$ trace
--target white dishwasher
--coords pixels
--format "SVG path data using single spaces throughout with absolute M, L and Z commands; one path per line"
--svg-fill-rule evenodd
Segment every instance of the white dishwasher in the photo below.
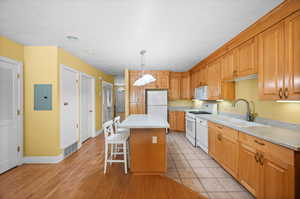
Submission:
M 198 117 L 196 117 L 196 146 L 199 147 L 207 153 L 208 153 L 208 124 L 207 120 L 202 119 Z

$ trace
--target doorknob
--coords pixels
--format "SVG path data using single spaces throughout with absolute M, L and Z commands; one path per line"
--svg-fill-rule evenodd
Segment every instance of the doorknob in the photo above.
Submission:
M 68 102 L 64 102 L 64 106 L 67 106 L 69 103 Z
M 94 112 L 91 110 L 89 110 L 89 112 Z

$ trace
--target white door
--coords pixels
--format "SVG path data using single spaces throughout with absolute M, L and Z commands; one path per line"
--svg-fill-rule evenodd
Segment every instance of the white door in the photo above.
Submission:
M 0 58 L 0 174 L 16 166 L 21 163 L 22 153 L 22 144 L 23 140 L 22 133 L 22 109 L 21 111 L 22 90 L 20 76 L 17 74 L 20 74 L 21 66 L 19 63 L 12 61 L 5 60 L 4 58 Z
M 113 88 L 112 84 L 108 83 L 103 81 L 102 84 L 102 94 L 103 100 L 102 105 L 102 123 L 106 123 L 104 122 L 111 120 L 113 116 L 113 95 L 112 97 L 113 92 Z
M 65 148 L 78 141 L 78 132 L 77 130 L 79 126 L 78 123 L 78 91 L 78 72 L 68 67 L 62 65 L 61 70 L 61 126 L 61 148 Z
M 81 100 L 80 105 L 80 128 L 81 142 L 83 142 L 93 135 L 93 130 L 94 111 L 93 104 L 93 78 L 88 76 L 84 74 L 81 74 L 81 78 L 80 97 Z

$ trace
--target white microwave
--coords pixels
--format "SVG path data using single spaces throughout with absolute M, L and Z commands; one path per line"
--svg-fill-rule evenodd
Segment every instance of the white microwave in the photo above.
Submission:
M 200 86 L 202 87 L 195 88 L 195 99 L 202 100 L 208 100 L 208 96 L 207 95 L 208 93 L 207 89 L 208 91 L 208 86 Z

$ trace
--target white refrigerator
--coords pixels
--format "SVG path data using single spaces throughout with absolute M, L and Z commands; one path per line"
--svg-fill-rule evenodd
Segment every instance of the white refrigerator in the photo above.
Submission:
M 147 106 L 147 114 L 155 117 L 159 117 L 166 120 L 167 122 L 168 118 L 168 91 L 166 90 L 149 90 L 146 92 Z

